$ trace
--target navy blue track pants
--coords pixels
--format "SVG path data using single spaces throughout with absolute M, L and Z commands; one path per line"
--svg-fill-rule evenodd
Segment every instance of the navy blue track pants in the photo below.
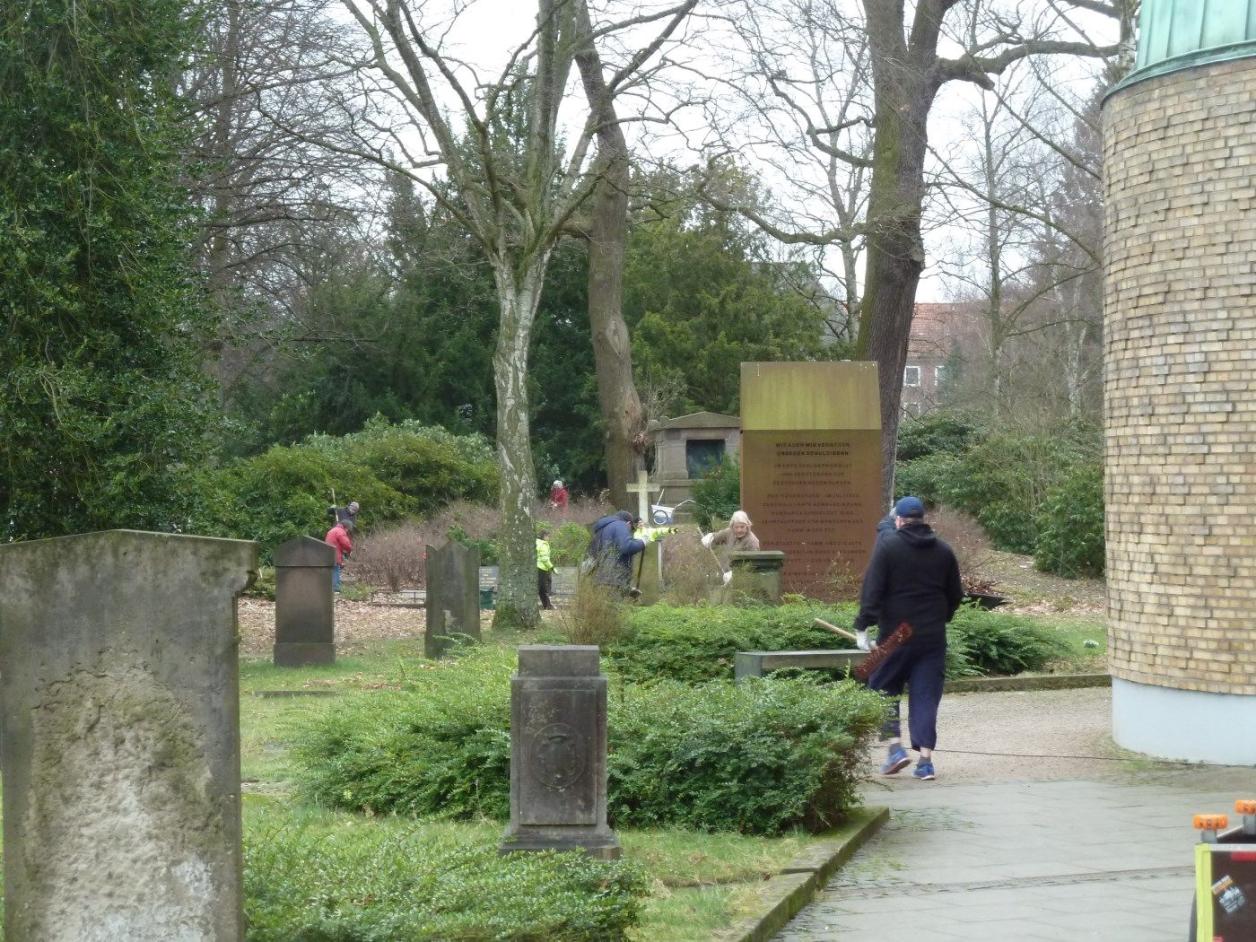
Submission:
M 896 698 L 887 708 L 887 717 L 882 729 L 882 738 L 901 738 L 901 725 L 898 699 L 906 686 L 908 693 L 910 745 L 912 749 L 935 749 L 937 740 L 936 721 L 944 684 L 946 647 L 944 641 L 918 648 L 912 640 L 891 655 L 868 679 L 868 687 Z

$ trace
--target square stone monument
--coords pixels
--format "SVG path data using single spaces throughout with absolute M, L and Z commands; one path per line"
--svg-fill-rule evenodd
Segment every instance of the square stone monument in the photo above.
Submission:
M 466 636 L 478 641 L 480 636 L 479 565 L 479 550 L 453 541 L 440 548 L 426 546 L 426 610 L 425 655 L 431 658 L 440 658 L 449 643 L 451 633 Z
M 332 583 L 332 572 L 335 562 L 335 549 L 323 541 L 303 535 L 282 544 L 275 551 L 276 585 L 274 665 L 285 667 L 330 664 L 335 662 L 334 628 L 334 601 Z
M 511 818 L 500 852 L 581 849 L 598 859 L 617 859 L 621 848 L 607 821 L 607 680 L 600 672 L 598 647 L 528 645 L 519 647 L 518 671 L 512 679 L 511 718 Z
M 750 516 L 762 549 L 783 551 L 786 555 L 782 576 L 782 590 L 826 597 L 841 583 L 857 585 L 874 544 L 875 526 L 886 510 L 881 505 L 880 407 L 876 364 L 866 362 L 769 362 L 741 364 L 742 443 L 741 478 L 742 506 Z
M 0 546 L 0 652 L 2 694 L 5 938 L 35 942 L 240 942 L 243 932 L 236 598 L 256 572 L 256 543 L 120 530 Z

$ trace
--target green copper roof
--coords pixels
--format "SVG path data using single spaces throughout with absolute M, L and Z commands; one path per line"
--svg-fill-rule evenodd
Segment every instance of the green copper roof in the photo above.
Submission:
M 1256 56 L 1256 0 L 1143 0 L 1140 13 L 1139 35 L 1135 68 L 1118 87 L 1122 87 L 1147 78 L 1212 62 Z

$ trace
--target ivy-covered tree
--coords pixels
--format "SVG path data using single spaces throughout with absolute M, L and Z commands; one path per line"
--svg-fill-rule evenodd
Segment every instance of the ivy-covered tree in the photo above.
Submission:
M 201 343 L 210 316 L 188 262 L 189 203 L 178 183 L 184 122 L 181 106 L 172 89 L 189 50 L 190 24 L 184 0 L 12 0 L 0 5 L 0 317 L 0 502 L 6 539 L 22 539 L 116 526 L 164 528 L 178 520 L 179 471 L 205 448 L 206 382 L 201 369 Z

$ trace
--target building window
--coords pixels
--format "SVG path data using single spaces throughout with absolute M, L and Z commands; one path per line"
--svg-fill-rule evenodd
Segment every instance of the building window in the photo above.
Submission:
M 935 366 L 935 385 L 940 389 L 945 382 L 946 368 L 944 365 Z
M 921 368 L 918 366 L 906 366 L 904 373 L 904 387 L 919 387 L 921 384 Z

